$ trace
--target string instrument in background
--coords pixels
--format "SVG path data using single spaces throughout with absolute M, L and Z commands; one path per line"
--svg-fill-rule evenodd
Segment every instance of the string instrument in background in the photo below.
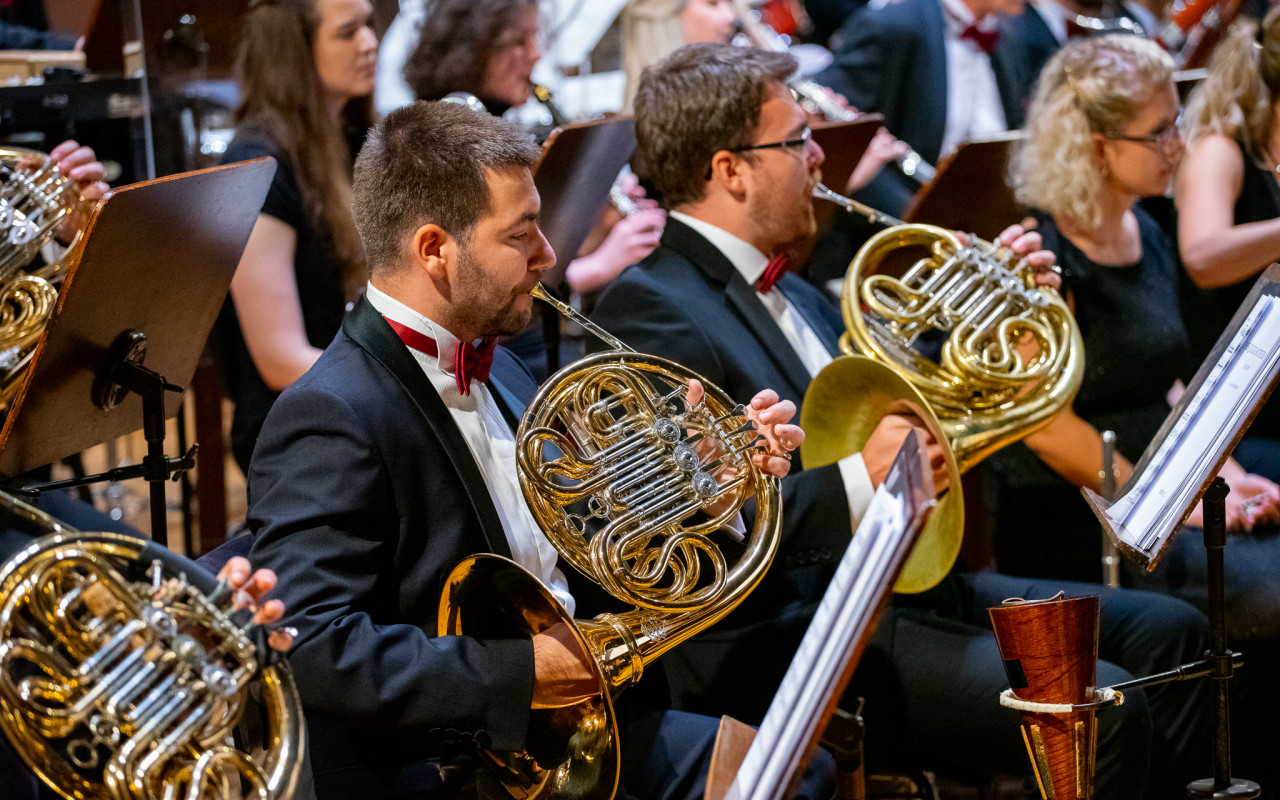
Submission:
M 1176 66 L 1181 70 L 1196 69 L 1206 65 L 1213 50 L 1225 36 L 1231 24 L 1239 14 L 1241 7 L 1241 0 L 1174 0 L 1167 19 L 1159 29 L 1158 38 L 1173 55 Z

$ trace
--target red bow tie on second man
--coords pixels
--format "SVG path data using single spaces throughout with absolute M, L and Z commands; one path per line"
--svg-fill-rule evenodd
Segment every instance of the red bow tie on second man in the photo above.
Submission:
M 999 37 L 999 31 L 995 29 L 988 31 L 982 30 L 975 25 L 971 24 L 961 32 L 960 39 L 968 39 L 974 42 L 976 46 L 989 56 L 995 50 Z
M 762 294 L 766 294 L 773 289 L 780 278 L 787 272 L 788 260 L 785 255 L 779 255 L 770 260 L 761 276 L 757 279 L 755 284 L 756 290 Z
M 470 342 L 461 343 L 457 349 L 454 364 L 454 369 L 457 388 L 463 396 L 469 396 L 471 379 L 487 384 L 496 344 L 496 339 L 483 339 L 481 345 L 478 349 Z M 388 318 L 387 322 L 408 347 L 433 357 L 438 357 L 438 345 L 434 339 L 411 328 Z

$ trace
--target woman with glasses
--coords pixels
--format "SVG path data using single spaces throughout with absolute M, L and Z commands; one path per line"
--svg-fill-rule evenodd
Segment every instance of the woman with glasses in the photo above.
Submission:
M 1027 138 L 1013 159 L 1012 177 L 1018 198 L 1036 211 L 1045 248 L 1055 251 L 1063 271 L 1063 292 L 1079 324 L 1085 348 L 1085 375 L 1074 405 L 1024 442 L 996 453 L 983 466 L 995 499 L 995 549 L 1001 572 L 1039 577 L 1098 581 L 1101 576 L 1101 530 L 1078 489 L 1101 490 L 1102 430 L 1117 432 L 1116 484 L 1121 485 L 1170 412 L 1167 397 L 1181 376 L 1194 368 L 1187 329 L 1179 312 L 1181 267 L 1173 241 L 1137 201 L 1164 195 L 1184 153 L 1172 60 L 1157 43 L 1134 36 L 1116 35 L 1073 41 L 1055 55 L 1043 71 L 1028 115 Z M 1229 641 L 1250 654 L 1249 669 L 1239 672 L 1233 687 L 1251 702 L 1234 707 L 1239 774 L 1261 781 L 1275 758 L 1243 758 L 1251 739 L 1266 740 L 1272 712 L 1258 713 L 1267 706 L 1280 632 L 1280 537 L 1255 534 L 1232 536 L 1226 550 Z M 1190 528 L 1176 535 L 1155 574 L 1127 570 L 1125 583 L 1167 592 L 1206 608 L 1206 553 L 1199 531 Z M 1238 534 L 1280 520 L 1280 487 L 1230 461 L 1220 473 L 1232 487 L 1227 503 L 1227 524 Z M 1202 524 L 1198 506 L 1187 525 Z M 1153 731 L 1153 736 L 1177 736 L 1175 731 Z
M 1137 201 L 1164 194 L 1178 167 L 1184 149 L 1178 126 L 1179 105 L 1169 56 L 1153 41 L 1119 35 L 1076 41 L 1058 52 L 1045 68 L 1029 112 L 1026 140 L 1013 159 L 1013 180 L 1018 198 L 1035 211 L 1046 248 L 1055 251 L 1063 271 L 1063 292 L 1079 323 L 1085 346 L 1085 376 L 1073 406 L 1019 446 L 992 457 L 989 471 L 999 487 L 995 535 L 997 561 L 1005 572 L 1068 579 L 1099 580 L 1101 543 L 1098 524 L 1078 491 L 1081 486 L 1101 491 L 1102 430 L 1116 431 L 1119 454 L 1114 467 L 1117 485 L 1122 484 L 1170 411 L 1167 395 L 1189 368 L 1189 339 L 1179 308 L 1179 262 L 1174 244 Z M 1280 488 L 1230 462 L 1222 474 L 1232 486 L 1227 519 L 1231 528 L 1248 530 L 1256 524 L 1280 518 Z M 1028 535 L 1028 520 L 1034 520 L 1034 535 Z
M 1198 313 L 1188 317 L 1193 351 L 1200 358 L 1206 356 L 1262 271 L 1280 258 L 1280 124 L 1280 10 L 1273 9 L 1260 24 L 1251 20 L 1239 21 L 1216 51 L 1208 67 L 1208 75 L 1192 95 L 1184 117 L 1188 151 L 1177 182 L 1178 239 L 1188 276 L 1202 289 L 1195 305 Z M 1280 481 L 1280 399 L 1265 405 L 1236 454 L 1249 468 Z

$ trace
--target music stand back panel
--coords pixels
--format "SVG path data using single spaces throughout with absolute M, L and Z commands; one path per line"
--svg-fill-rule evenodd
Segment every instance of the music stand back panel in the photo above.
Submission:
M 55 311 L 38 345 L 25 384 L 15 399 L 0 435 L 0 474 L 19 474 L 142 428 L 142 400 L 133 394 L 109 412 L 94 404 L 94 382 L 109 363 L 108 352 L 120 336 L 134 329 L 146 334 L 148 349 L 142 365 L 163 375 L 169 382 L 183 387 L 189 382 L 258 215 L 276 166 L 273 159 L 259 159 L 127 186 L 108 193 L 89 221 L 81 254 L 64 281 Z M 182 393 L 168 392 L 165 408 L 167 418 L 176 414 L 182 400 Z
M 1005 178 L 1013 145 L 1020 136 L 1020 131 L 963 143 L 941 163 L 933 180 L 916 194 L 903 217 L 908 222 L 933 224 L 947 229 L 965 231 L 992 240 L 1009 225 L 1019 222 L 1025 214 L 1025 209 L 1016 199 Z
M 567 264 L 573 260 L 600 215 L 615 179 L 630 159 L 636 144 L 634 120 L 630 117 L 619 116 L 605 120 L 569 125 L 554 132 L 544 144 L 542 158 L 535 171 L 534 180 L 540 195 L 542 207 L 541 229 L 557 255 L 557 264 L 543 279 L 544 285 L 562 287 Z

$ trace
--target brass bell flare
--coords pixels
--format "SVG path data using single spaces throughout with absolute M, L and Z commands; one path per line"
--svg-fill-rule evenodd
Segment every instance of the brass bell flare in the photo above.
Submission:
M 1083 378 L 1083 344 L 1073 315 L 1057 292 L 1037 285 L 1031 265 L 999 245 L 976 239 L 967 243 L 953 232 L 933 225 L 905 224 L 818 185 L 813 194 L 889 227 L 868 239 L 848 267 L 840 298 L 846 332 L 839 343 L 844 353 L 813 380 L 802 404 L 801 423 L 808 435 L 801 449 L 805 467 L 820 466 L 860 451 L 882 417 L 910 403 L 946 452 L 949 488 L 930 517 L 894 588 L 901 593 L 921 593 L 940 582 L 953 565 L 963 540 L 964 518 L 960 476 L 988 455 L 1039 430 L 1071 404 Z M 943 338 L 936 362 L 916 348 L 929 337 Z M 900 276 L 885 271 L 889 263 L 903 270 Z M 868 358 L 876 369 L 854 356 Z

